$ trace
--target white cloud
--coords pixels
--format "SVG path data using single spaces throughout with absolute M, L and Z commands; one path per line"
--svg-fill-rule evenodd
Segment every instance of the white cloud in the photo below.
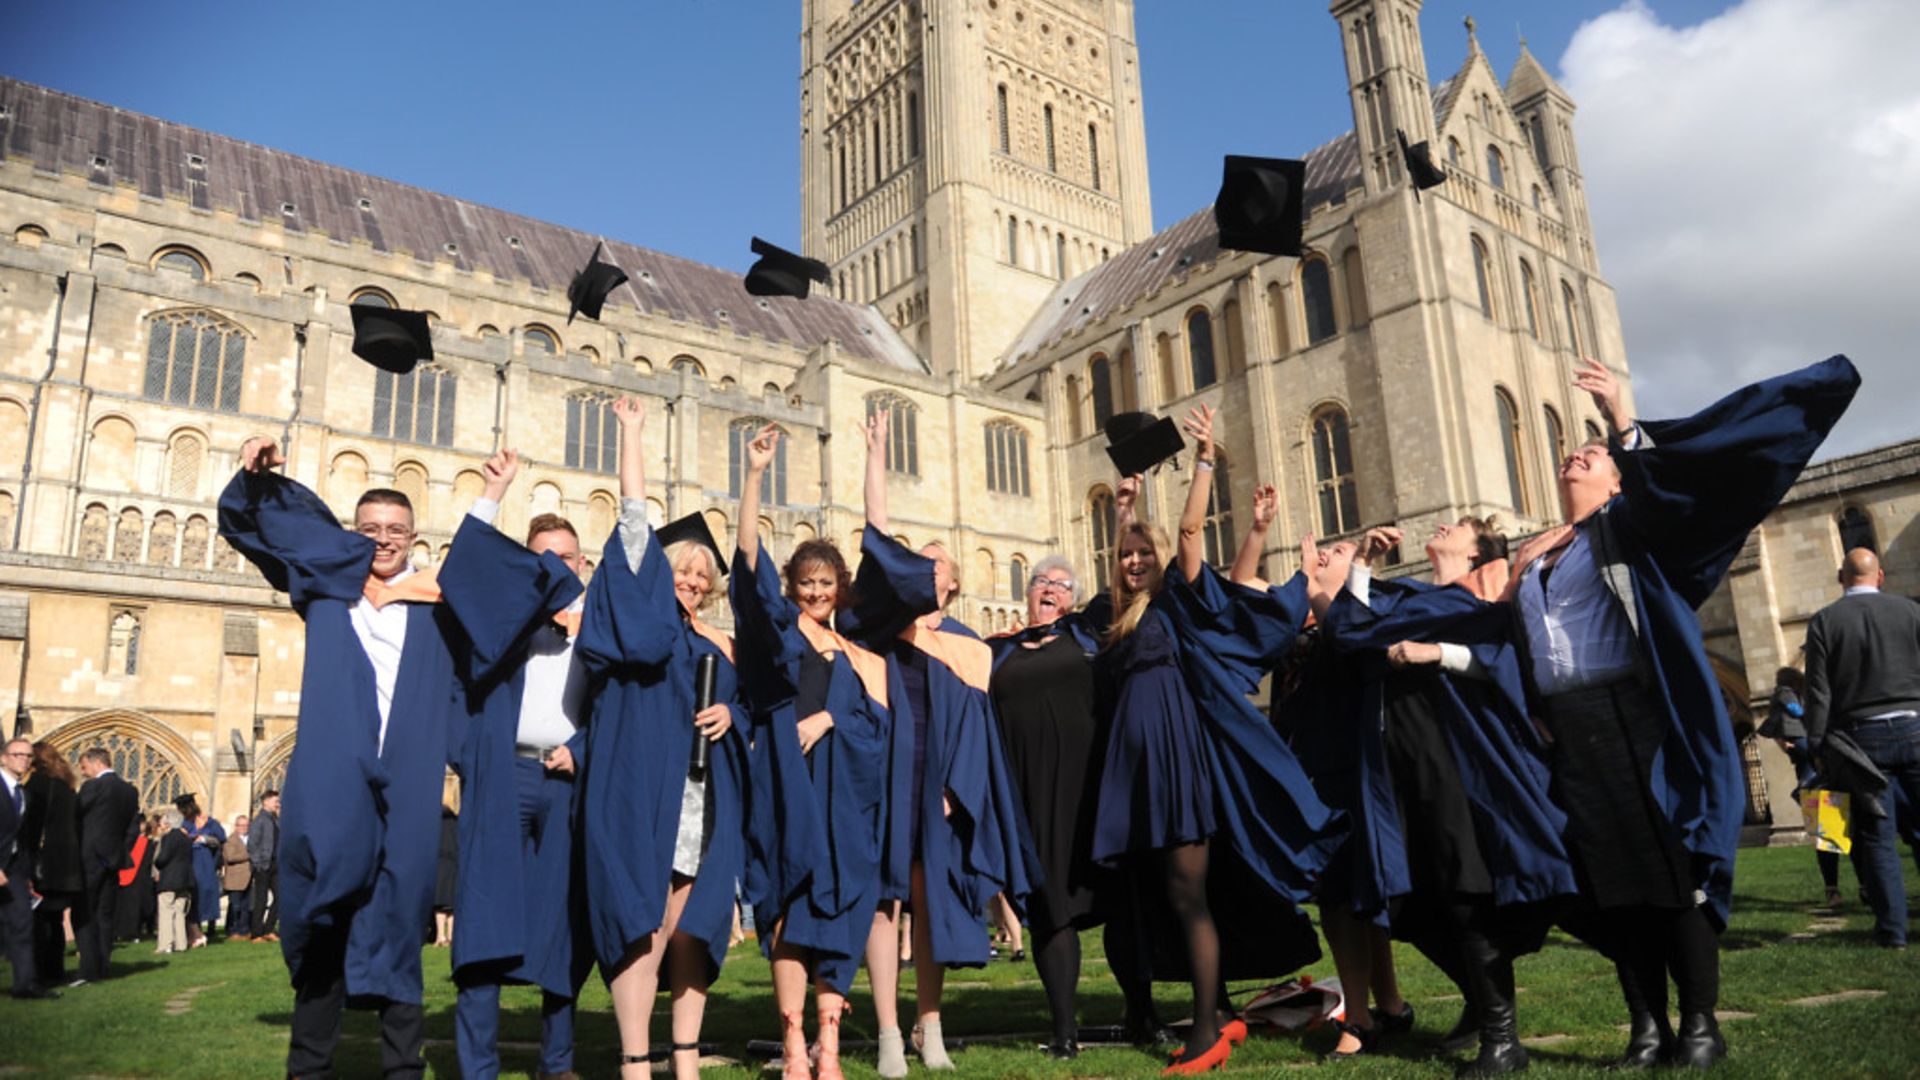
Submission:
M 1742 383 L 1845 351 L 1863 371 L 1864 388 L 1821 454 L 1826 457 L 1920 436 L 1920 66 L 1913 51 L 1920 34 L 1920 4 L 1907 0 L 1743 0 L 1712 19 L 1685 28 L 1665 25 L 1656 6 L 1632 1 L 1579 27 L 1561 61 L 1562 83 L 1578 105 L 1575 128 L 1604 275 L 1617 290 L 1640 410 L 1650 416 L 1685 413 Z

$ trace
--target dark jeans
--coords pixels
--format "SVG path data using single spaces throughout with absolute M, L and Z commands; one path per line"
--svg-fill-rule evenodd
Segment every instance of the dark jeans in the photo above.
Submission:
M 1883 801 L 1887 814 L 1875 817 L 1856 808 L 1848 829 L 1852 844 L 1851 859 L 1876 920 L 1873 938 L 1879 945 L 1904 946 L 1907 939 L 1908 905 L 1900 857 L 1896 805 L 1920 806 L 1920 716 L 1893 719 L 1857 721 L 1848 729 L 1859 747 L 1887 777 L 1890 789 Z
M 12 990 L 15 995 L 30 994 L 42 988 L 36 976 L 33 918 L 28 878 L 28 860 L 24 851 L 20 851 L 3 866 L 8 878 L 6 885 L 0 887 L 0 950 L 11 965 L 13 977 Z M 0 789 L 0 797 L 4 797 L 4 789 Z
M 251 932 L 251 925 L 248 890 L 226 891 L 227 902 L 225 932 L 230 936 L 248 936 Z

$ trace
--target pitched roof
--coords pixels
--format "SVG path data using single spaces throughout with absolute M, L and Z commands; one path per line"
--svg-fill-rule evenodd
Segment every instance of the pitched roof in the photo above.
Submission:
M 1551 91 L 1565 98 L 1567 94 L 1544 68 L 1523 43 L 1518 57 L 1506 83 L 1505 90 L 1508 101 L 1517 103 L 1527 100 L 1543 92 Z
M 377 251 L 406 251 L 425 264 L 446 257 L 462 270 L 486 270 L 503 281 L 520 279 L 563 300 L 565 288 L 601 237 L 6 78 L 0 76 L 0 153 L 46 172 L 83 176 L 102 186 L 128 182 L 149 198 L 178 197 L 201 209 L 228 209 L 244 220 L 282 222 L 289 232 L 320 232 L 335 240 L 365 239 Z M 809 300 L 753 297 L 744 291 L 741 275 L 609 238 L 606 257 L 630 274 L 632 288 L 616 289 L 607 306 L 634 308 L 681 321 L 775 340 L 806 350 L 834 338 L 844 353 L 915 372 L 929 369 L 877 310 L 817 294 Z

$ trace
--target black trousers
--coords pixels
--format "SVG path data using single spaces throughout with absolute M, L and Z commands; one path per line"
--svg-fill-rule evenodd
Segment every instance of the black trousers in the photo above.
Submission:
M 62 916 L 80 900 L 77 893 L 43 893 L 41 904 L 34 910 L 33 929 L 35 964 L 41 984 L 48 987 L 60 985 L 66 981 L 65 960 L 66 935 Z
M 7 861 L 4 868 L 8 883 L 0 889 L 0 943 L 12 968 L 13 979 L 12 990 L 15 995 L 30 993 L 39 988 L 34 952 L 32 907 L 28 879 L 28 860 L 23 850 Z
M 79 977 L 89 982 L 107 978 L 112 948 L 115 913 L 120 890 L 116 871 L 91 872 L 85 880 L 81 905 L 76 911 L 75 930 L 80 959 Z
M 277 918 L 277 897 L 275 890 L 277 871 L 272 866 L 264 869 L 255 866 L 250 891 L 251 931 L 254 936 L 262 936 L 276 932 Z
M 308 943 L 300 975 L 294 984 L 296 993 L 287 1066 L 288 1077 L 332 1079 L 335 1075 L 333 1060 L 341 1035 L 341 1012 L 348 1004 L 344 970 L 346 935 L 344 928 L 317 929 Z M 380 1013 L 382 1034 L 382 1071 L 388 1080 L 418 1080 L 425 1076 L 423 1006 L 379 999 L 354 1003 L 356 1007 L 373 1007 Z
M 230 936 L 248 936 L 251 932 L 250 908 L 249 903 L 251 892 L 250 886 L 247 890 L 226 891 L 227 903 L 225 926 L 225 932 Z

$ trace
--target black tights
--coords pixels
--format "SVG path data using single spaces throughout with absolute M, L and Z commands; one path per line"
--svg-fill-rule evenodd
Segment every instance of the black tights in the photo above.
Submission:
M 1717 1004 L 1719 977 L 1718 935 L 1703 909 L 1697 906 L 1683 909 L 1638 906 L 1606 909 L 1580 908 L 1564 913 L 1560 925 L 1613 960 L 1625 1001 L 1633 1015 L 1651 1014 L 1663 1032 L 1668 1026 L 1668 974 L 1677 988 L 1681 1015 L 1712 1014 Z
M 1191 970 L 1193 994 L 1193 1023 L 1186 1046 L 1189 1057 L 1208 1051 L 1218 1039 L 1218 1012 L 1221 982 L 1219 939 L 1208 903 L 1206 887 L 1210 845 L 1204 842 L 1171 848 L 1161 854 L 1170 909 L 1177 920 L 1186 943 Z
M 1034 944 L 1034 961 L 1045 991 L 1052 1020 L 1054 1039 L 1061 1042 L 1073 1040 L 1077 1036 L 1076 993 L 1081 967 L 1081 953 L 1079 935 L 1075 927 L 1067 926 L 1056 930 Z
M 1816 850 L 1817 862 L 1825 888 L 1829 890 L 1837 890 L 1839 879 L 1839 853 L 1825 850 Z

